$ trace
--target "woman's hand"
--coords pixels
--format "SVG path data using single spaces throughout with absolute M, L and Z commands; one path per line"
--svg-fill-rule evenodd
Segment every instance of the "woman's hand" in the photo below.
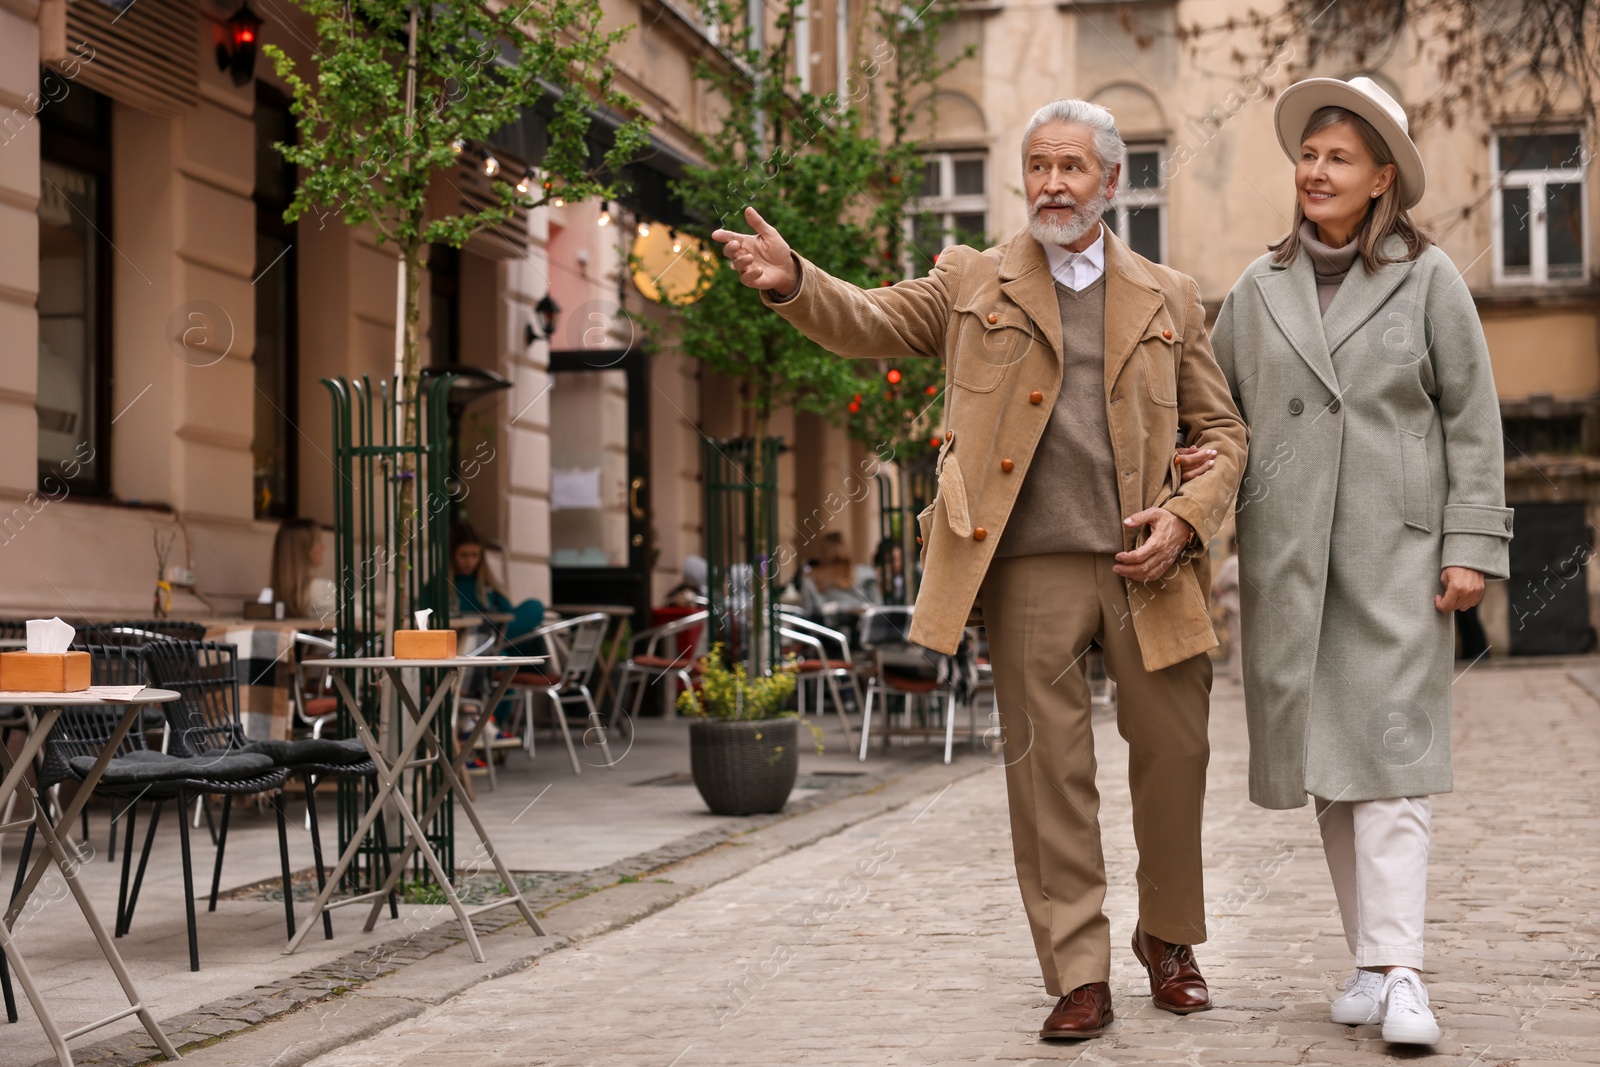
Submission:
M 1445 567 L 1441 574 L 1441 584 L 1445 586 L 1445 592 L 1435 597 L 1436 609 L 1442 613 L 1467 610 L 1477 605 L 1482 599 L 1485 581 L 1482 573 L 1466 567 Z
M 1176 449 L 1175 458 L 1179 466 L 1182 482 L 1188 482 L 1213 468 L 1217 452 L 1213 449 L 1203 450 L 1194 446 L 1187 446 Z

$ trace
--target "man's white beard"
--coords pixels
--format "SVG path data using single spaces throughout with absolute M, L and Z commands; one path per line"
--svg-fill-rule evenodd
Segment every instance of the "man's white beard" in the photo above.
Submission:
M 1080 205 L 1070 197 L 1055 197 L 1041 196 L 1030 205 L 1028 228 L 1031 235 L 1043 244 L 1066 246 L 1077 241 L 1094 228 L 1110 205 L 1110 197 L 1102 190 L 1096 197 Z M 1061 222 L 1039 217 L 1041 207 L 1054 205 L 1074 208 L 1073 214 L 1068 221 Z

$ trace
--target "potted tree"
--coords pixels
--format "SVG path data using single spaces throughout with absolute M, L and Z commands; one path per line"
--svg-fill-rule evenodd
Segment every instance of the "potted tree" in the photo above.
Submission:
M 700 661 L 701 681 L 698 689 L 688 689 L 679 695 L 677 709 L 694 720 L 690 725 L 691 769 L 695 785 L 713 813 L 721 815 L 745 815 L 777 812 L 785 806 L 798 772 L 798 715 L 781 709 L 796 687 L 795 664 L 787 663 L 770 675 L 751 678 L 741 662 L 730 670 L 724 662 L 720 642 Z

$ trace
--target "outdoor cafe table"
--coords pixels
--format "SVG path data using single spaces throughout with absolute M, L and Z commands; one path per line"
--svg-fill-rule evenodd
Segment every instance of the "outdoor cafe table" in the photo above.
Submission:
M 31 822 L 45 842 L 47 853 L 40 857 L 14 896 L 0 926 L 0 945 L 62 1066 L 74 1064 L 66 1042 L 135 1014 L 168 1060 L 179 1055 L 142 1000 L 118 952 L 78 880 L 79 860 L 69 855 L 55 828 L 72 826 L 131 728 L 138 722 L 144 705 L 178 700 L 179 694 L 171 690 L 131 687 L 93 687 L 86 691 L 63 693 L 0 692 L 0 705 L 26 706 L 36 711 L 23 745 L 15 760 L 0 745 L 0 767 L 5 773 L 0 785 L 0 812 L 14 793 L 32 801 L 32 817 L 0 825 L 0 834 L 25 829 Z M 130 1006 L 63 1034 L 44 1004 L 11 930 L 50 863 L 56 866 L 123 990 Z M 88 774 L 79 784 L 74 798 L 53 826 L 37 793 L 28 787 L 24 777 L 66 708 L 118 704 L 126 707 Z
M 517 668 L 542 663 L 546 657 L 467 656 L 445 659 L 378 657 L 307 660 L 305 666 L 333 668 L 332 677 L 359 735 L 375 766 L 379 788 L 311 909 L 309 917 L 282 952 L 293 953 L 326 909 L 372 900 L 364 931 L 371 932 L 384 905 L 414 854 L 420 854 L 451 906 L 477 963 L 487 961 L 471 923 L 471 916 L 506 906 L 516 906 L 536 934 L 546 934 L 505 865 L 477 813 L 465 783 L 465 762 L 476 749 L 492 715 L 481 714 L 469 737 L 458 746 L 456 756 L 449 760 L 434 731 L 434 722 L 462 682 L 463 671 L 471 667 L 508 667 L 485 708 L 496 707 L 512 686 Z M 423 830 L 451 794 L 466 815 L 510 896 L 468 910 L 462 903 Z M 391 797 L 410 836 L 380 890 L 334 901 L 330 899 Z M 413 723 L 408 735 L 404 718 L 400 719 L 398 752 L 391 761 L 369 725 L 344 675 L 352 669 L 381 670 Z M 439 767 L 447 787 L 435 793 L 420 820 L 405 793 L 406 771 L 429 766 Z M 412 668 L 441 669 L 447 672 L 424 709 L 419 709 L 401 673 Z M 432 753 L 418 757 L 417 751 L 425 743 Z

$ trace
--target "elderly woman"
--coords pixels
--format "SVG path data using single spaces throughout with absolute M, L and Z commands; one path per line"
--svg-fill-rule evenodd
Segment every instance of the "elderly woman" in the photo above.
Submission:
M 1454 613 L 1479 603 L 1486 577 L 1506 578 L 1513 515 L 1505 506 L 1500 420 L 1486 344 L 1468 288 L 1450 260 L 1409 217 L 1424 192 L 1425 173 L 1401 107 L 1373 81 L 1318 78 L 1294 84 L 1279 97 L 1275 118 L 1280 145 L 1295 163 L 1296 205 L 1292 230 L 1246 270 L 1221 307 L 1211 342 L 1252 438 L 1237 510 L 1251 799 L 1267 809 L 1299 808 L 1311 795 L 1355 971 L 1331 1009 L 1335 1023 L 1379 1023 L 1390 1042 L 1433 1044 L 1440 1036 L 1421 977 L 1431 795 L 1451 791 L 1450 706 Z M 1186 456 L 1186 476 L 1203 474 L 1206 455 Z

